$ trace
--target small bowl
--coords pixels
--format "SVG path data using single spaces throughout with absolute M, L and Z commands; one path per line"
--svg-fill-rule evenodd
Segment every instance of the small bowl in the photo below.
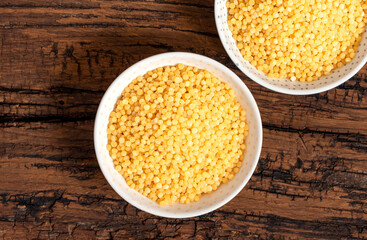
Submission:
M 227 53 L 238 68 L 245 74 L 254 81 L 263 86 L 274 91 L 287 94 L 296 95 L 306 95 L 320 93 L 331 89 L 343 83 L 355 75 L 364 65 L 367 61 L 367 35 L 365 31 L 357 53 L 354 59 L 349 63 L 340 68 L 333 70 L 330 75 L 324 76 L 313 82 L 306 82 L 292 81 L 284 79 L 273 79 L 268 77 L 262 72 L 258 70 L 247 61 L 244 60 L 230 31 L 227 23 L 228 13 L 226 5 L 227 0 L 215 0 L 215 19 L 218 32 L 222 43 Z
M 124 199 L 134 206 L 142 210 L 155 215 L 172 218 L 182 218 L 198 216 L 212 211 L 224 205 L 239 193 L 249 180 L 255 169 L 260 155 L 262 143 L 262 125 L 259 111 L 256 102 L 249 90 L 239 77 L 226 67 L 218 62 L 209 58 L 200 55 L 189 53 L 173 52 L 156 55 L 143 60 L 135 64 L 123 72 L 109 87 L 102 99 L 97 112 L 94 129 L 94 140 L 96 155 L 101 169 L 105 177 L 114 190 Z M 168 65 L 174 65 L 179 63 L 197 67 L 201 69 L 206 69 L 223 81 L 229 83 L 236 93 L 237 98 L 247 113 L 247 122 L 249 126 L 249 134 L 246 140 L 247 149 L 244 158 L 242 167 L 232 180 L 225 184 L 223 184 L 215 191 L 209 194 L 202 195 L 199 201 L 188 204 L 181 204 L 177 203 L 167 206 L 162 206 L 142 195 L 128 186 L 123 178 L 114 168 L 113 162 L 106 148 L 107 142 L 107 128 L 109 116 L 122 92 L 125 87 L 129 85 L 131 81 L 151 70 Z

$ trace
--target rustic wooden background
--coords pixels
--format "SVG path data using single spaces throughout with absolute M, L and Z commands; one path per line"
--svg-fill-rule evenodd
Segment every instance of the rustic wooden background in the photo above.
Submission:
M 101 0 L 0 0 L 0 239 L 232 239 L 356 239 L 367 238 L 367 66 L 342 86 L 327 92 L 310 96 L 292 96 L 276 93 L 262 87 L 250 80 L 236 68 L 225 52 L 218 37 L 214 21 L 213 0 L 128 0 L 123 1 Z M 217 60 L 234 70 L 251 90 L 259 106 L 263 121 L 264 133 L 263 149 L 257 169 L 249 183 L 235 199 L 218 210 L 200 217 L 185 219 L 168 219 L 154 216 L 134 208 L 119 197 L 108 184 L 98 167 L 93 146 L 93 122 L 98 104 L 108 86 L 121 72 L 134 63 L 149 56 L 170 51 L 184 51 L 202 54 Z

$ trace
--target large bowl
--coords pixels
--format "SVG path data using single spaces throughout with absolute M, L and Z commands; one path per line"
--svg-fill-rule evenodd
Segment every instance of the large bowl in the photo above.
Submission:
M 289 80 L 281 79 L 273 79 L 268 77 L 262 72 L 258 70 L 247 61 L 244 60 L 230 31 L 227 23 L 228 13 L 226 5 L 227 0 L 215 0 L 215 19 L 218 32 L 222 43 L 227 53 L 238 68 L 251 79 L 261 85 L 269 89 L 282 93 L 296 95 L 306 95 L 320 93 L 331 89 L 343 83 L 355 75 L 364 65 L 367 61 L 367 35 L 365 31 L 357 53 L 355 58 L 349 63 L 340 68 L 333 70 L 330 75 L 324 76 L 317 80 L 312 82 L 301 82 L 297 81 L 293 82 Z
M 156 55 L 143 60 L 135 64 L 122 73 L 110 86 L 102 99 L 97 112 L 94 129 L 94 141 L 97 158 L 101 169 L 105 177 L 114 190 L 124 199 L 131 204 L 140 209 L 155 215 L 173 218 L 181 218 L 197 216 L 210 212 L 224 205 L 239 193 L 249 180 L 255 170 L 261 150 L 262 140 L 262 125 L 259 111 L 255 100 L 246 85 L 229 69 L 223 65 L 211 59 L 200 55 L 189 53 L 174 52 Z M 177 203 L 167 206 L 162 206 L 142 195 L 128 186 L 123 178 L 114 168 L 113 162 L 106 148 L 107 142 L 107 127 L 110 113 L 114 108 L 116 102 L 125 87 L 138 76 L 143 75 L 148 71 L 164 66 L 177 64 L 181 63 L 199 68 L 208 70 L 223 81 L 229 83 L 234 90 L 240 103 L 247 112 L 247 122 L 249 126 L 249 134 L 246 140 L 247 149 L 244 157 L 243 164 L 239 172 L 235 175 L 234 179 L 225 184 L 223 184 L 215 191 L 209 194 L 204 194 L 199 201 L 188 204 L 181 204 Z

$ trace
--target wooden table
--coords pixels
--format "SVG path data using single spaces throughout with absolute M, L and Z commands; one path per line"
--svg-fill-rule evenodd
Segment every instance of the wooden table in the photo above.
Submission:
M 308 96 L 292 96 L 276 93 L 254 83 L 236 68 L 222 47 L 214 22 L 213 1 L 175 0 L 135 0 L 123 1 L 101 0 L 0 0 L 0 9 L 0 239 L 240 239 L 354 239 L 367 238 L 367 66 L 347 82 L 329 92 Z M 264 136 L 262 154 L 256 171 L 248 184 L 232 201 L 216 211 L 200 217 L 185 219 L 168 219 L 154 216 L 130 206 L 112 190 L 99 169 L 93 148 L 93 124 L 99 101 L 112 81 L 129 66 L 146 57 L 169 51 L 185 51 L 206 55 L 230 67 L 249 87 L 258 103 L 263 120 Z

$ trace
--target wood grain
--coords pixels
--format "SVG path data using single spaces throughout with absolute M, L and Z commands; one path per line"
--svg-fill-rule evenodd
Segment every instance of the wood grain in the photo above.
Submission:
M 273 92 L 254 83 L 236 68 L 225 52 L 218 37 L 214 20 L 213 1 L 147 0 L 112 1 L 108 0 L 48 0 L 40 1 L 18 0 L 1 0 L 0 5 L 0 195 L 0 238 L 5 239 L 307 239 L 362 239 L 367 237 L 367 66 L 343 85 L 324 93 L 308 96 L 290 96 Z M 105 90 L 118 75 L 133 63 L 152 55 L 171 51 L 183 51 L 203 54 L 219 61 L 234 70 L 251 90 L 259 106 L 264 126 L 264 141 L 260 161 L 253 177 L 237 197 L 220 209 L 200 217 L 185 219 L 167 219 L 154 216 L 136 209 L 124 201 L 110 187 L 100 171 L 94 154 L 93 139 L 93 126 L 96 110 Z

